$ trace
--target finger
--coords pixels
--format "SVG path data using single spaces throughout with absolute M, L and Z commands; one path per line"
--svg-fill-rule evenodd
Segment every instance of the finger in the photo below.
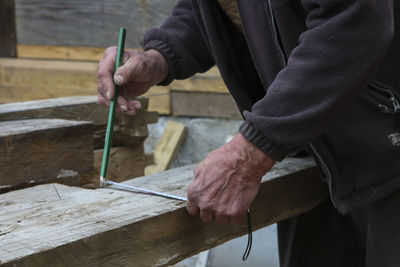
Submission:
M 207 222 L 208 222 L 212 221 L 213 217 L 213 212 L 206 210 L 200 210 L 200 217 L 202 221 L 206 223 Z
M 111 100 L 114 94 L 113 74 L 115 66 L 115 59 L 117 51 L 117 47 L 109 47 L 105 52 L 102 60 L 100 61 L 98 70 L 97 74 L 98 78 L 98 93 L 109 100 Z
M 100 94 L 98 94 L 98 104 L 104 106 L 109 106 L 109 101 Z
M 118 111 L 123 112 L 121 113 L 126 113 L 128 111 L 128 107 L 127 102 L 125 98 L 121 96 L 118 96 L 118 106 L 117 104 Z
M 144 56 L 140 53 L 136 53 L 131 57 L 129 58 L 127 62 L 117 69 L 114 76 L 114 80 L 117 85 L 122 86 L 131 81 L 140 82 L 144 82 L 148 80 L 149 68 L 148 62 L 144 58 Z
M 221 224 L 224 225 L 229 223 L 229 217 L 224 215 L 218 215 L 217 213 L 216 217 L 216 221 Z
M 128 109 L 127 114 L 132 115 L 134 115 L 135 114 L 137 110 L 141 109 L 142 106 L 141 105 L 140 101 L 136 100 L 127 100 L 127 107 Z
M 199 208 L 197 207 L 198 206 L 190 202 L 188 202 L 186 208 L 189 214 L 193 216 L 197 215 L 199 212 Z
M 128 100 L 128 109 L 133 109 L 138 110 L 142 108 L 142 105 L 140 101 L 138 100 Z

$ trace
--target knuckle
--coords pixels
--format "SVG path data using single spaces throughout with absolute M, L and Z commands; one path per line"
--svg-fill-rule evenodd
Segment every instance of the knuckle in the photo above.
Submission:
M 149 74 L 150 72 L 150 67 L 149 62 L 145 59 L 143 55 L 139 55 L 132 58 L 132 62 L 131 63 L 134 70 L 140 75 L 144 76 Z
M 188 196 L 188 197 L 190 201 L 196 202 L 197 198 L 197 189 L 193 182 L 189 185 L 187 192 Z
M 107 55 L 108 54 L 115 53 L 117 51 L 117 47 L 116 46 L 113 46 L 109 47 L 106 49 L 104 54 Z
M 246 212 L 243 209 L 239 208 L 235 208 L 233 209 L 229 212 L 229 216 L 235 217 L 239 217 L 243 215 Z
M 108 75 L 106 74 L 108 73 L 103 70 L 99 69 L 97 73 L 97 78 L 100 80 L 105 79 Z

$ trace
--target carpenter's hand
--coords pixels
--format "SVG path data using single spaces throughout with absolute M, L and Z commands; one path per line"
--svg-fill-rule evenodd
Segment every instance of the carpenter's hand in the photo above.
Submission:
M 213 151 L 195 168 L 194 173 L 195 178 L 189 186 L 188 191 L 188 197 L 187 210 L 192 215 L 197 215 L 200 211 L 200 217 L 204 222 L 208 222 L 214 219 L 223 224 L 230 222 L 236 224 L 240 224 L 244 222 L 247 211 L 255 197 L 258 191 L 262 176 L 271 169 L 276 162 L 245 139 L 241 134 L 236 134 L 232 141 Z
M 117 110 L 133 115 L 141 106 L 140 102 L 133 99 L 136 97 L 148 91 L 151 86 L 155 85 L 164 80 L 168 72 L 168 66 L 163 56 L 156 50 L 141 51 L 135 50 L 127 50 L 124 52 L 123 63 L 113 76 L 117 51 L 117 47 L 110 47 L 105 52 L 103 59 L 100 61 L 98 73 L 98 103 L 102 105 L 109 106 L 110 101 L 114 96 L 115 87 L 114 89 L 113 79 L 121 88 L 118 99 Z

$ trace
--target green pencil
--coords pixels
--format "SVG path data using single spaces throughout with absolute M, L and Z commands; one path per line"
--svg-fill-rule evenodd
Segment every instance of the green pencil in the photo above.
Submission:
M 115 89 L 114 96 L 110 103 L 108 120 L 105 139 L 105 143 L 103 155 L 101 171 L 100 176 L 100 186 L 104 185 L 104 180 L 107 179 L 107 172 L 111 145 L 114 125 L 115 111 L 118 99 L 119 90 L 119 86 L 114 83 Z M 121 65 L 124 52 L 125 41 L 126 37 L 126 29 L 120 28 L 117 53 L 114 74 Z

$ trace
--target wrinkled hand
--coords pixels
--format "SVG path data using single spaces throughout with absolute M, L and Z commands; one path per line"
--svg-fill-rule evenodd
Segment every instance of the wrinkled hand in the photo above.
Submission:
M 113 80 L 121 87 L 119 94 L 118 101 L 117 110 L 131 115 L 135 114 L 136 110 L 141 108 L 140 102 L 134 98 L 147 92 L 151 86 L 153 86 L 164 80 L 168 73 L 168 66 L 163 56 L 156 50 L 141 51 L 135 50 L 125 50 L 123 58 L 123 63 L 113 75 L 115 66 L 115 60 L 117 52 L 117 47 L 111 47 L 106 50 L 103 58 L 100 62 L 98 72 L 98 103 L 102 105 L 109 106 L 110 101 L 114 96 L 115 90 Z
M 211 152 L 194 170 L 194 179 L 188 189 L 188 198 L 187 209 L 190 215 L 196 215 L 200 213 L 201 219 L 205 222 L 209 222 L 215 218 L 219 223 L 224 224 L 231 222 L 235 224 L 240 224 L 245 222 L 245 218 L 247 211 L 257 194 L 261 181 L 262 176 L 272 168 L 276 161 L 275 161 L 244 138 L 241 134 L 237 134 L 231 141 L 218 149 Z

